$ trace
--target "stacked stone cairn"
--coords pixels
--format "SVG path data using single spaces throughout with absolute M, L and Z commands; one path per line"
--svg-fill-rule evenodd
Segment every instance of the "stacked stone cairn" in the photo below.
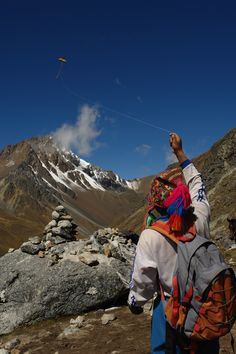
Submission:
M 39 236 L 30 237 L 28 241 L 23 243 L 20 247 L 21 251 L 32 255 L 37 255 L 42 258 L 43 258 L 48 254 L 48 250 L 59 244 L 74 241 L 76 240 L 76 231 L 77 225 L 72 221 L 72 217 L 67 213 L 65 207 L 59 204 L 52 213 L 52 219 L 44 229 L 44 234 L 43 238 Z
M 61 260 L 79 261 L 91 267 L 104 263 L 110 264 L 115 258 L 125 264 L 132 264 L 136 246 L 138 239 L 138 235 L 128 231 L 126 232 L 122 232 L 118 229 L 109 227 L 95 231 L 88 240 L 76 240 L 76 231 L 77 225 L 72 221 L 72 217 L 67 213 L 65 207 L 59 204 L 52 213 L 52 220 L 48 223 L 44 229 L 44 233 L 43 237 L 36 236 L 31 238 L 20 246 L 21 251 L 32 255 L 36 255 L 42 258 L 50 258 L 49 266 L 53 265 L 57 263 Z
M 57 244 L 63 243 L 69 241 L 75 241 L 77 237 L 75 237 L 77 225 L 73 223 L 72 218 L 66 211 L 63 205 L 58 205 L 52 213 L 52 219 L 44 229 L 45 241 L 49 241 L 56 245 Z

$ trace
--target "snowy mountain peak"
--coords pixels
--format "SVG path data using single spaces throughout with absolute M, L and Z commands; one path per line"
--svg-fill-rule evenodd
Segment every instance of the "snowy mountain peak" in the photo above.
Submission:
M 51 136 L 47 137 L 35 137 L 15 145 L 11 145 L 7 147 L 7 153 L 5 150 L 5 155 L 7 155 L 5 166 L 9 168 L 16 168 L 24 163 L 26 169 L 29 168 L 40 184 L 47 184 L 47 187 L 65 192 L 65 189 L 73 191 L 80 190 L 94 190 L 107 191 L 105 190 L 121 191 L 129 189 L 136 190 L 139 184 L 138 180 L 132 181 L 127 181 L 111 171 L 106 171 L 101 168 L 91 164 L 77 156 L 76 154 L 71 151 L 63 151 L 56 146 Z M 0 153 L 4 156 L 4 150 Z

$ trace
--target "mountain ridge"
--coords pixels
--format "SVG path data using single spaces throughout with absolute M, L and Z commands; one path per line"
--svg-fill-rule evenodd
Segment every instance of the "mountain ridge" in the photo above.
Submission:
M 0 253 L 6 252 L 9 247 L 16 247 L 33 234 L 42 234 L 44 225 L 49 221 L 51 212 L 56 205 L 63 204 L 71 214 L 78 225 L 78 237 L 86 237 L 99 228 L 111 226 L 119 227 L 124 230 L 132 230 L 139 233 L 145 211 L 145 198 L 153 176 L 149 176 L 138 179 L 130 180 L 123 179 L 112 171 L 106 171 L 82 159 L 72 152 L 59 150 L 50 136 L 45 137 L 34 137 L 6 147 L 0 151 Z M 206 185 L 208 196 L 212 209 L 211 229 L 214 237 L 219 237 L 219 234 L 227 235 L 227 217 L 234 217 L 236 194 L 236 153 L 235 149 L 236 129 L 233 128 L 207 151 L 192 160 L 201 173 Z
M 111 214 L 110 209 L 114 209 L 114 214 L 125 215 L 126 210 L 132 209 L 132 202 L 136 203 L 139 199 L 135 192 L 138 188 L 139 180 L 127 181 L 111 171 L 106 171 L 80 158 L 72 152 L 59 150 L 50 137 L 46 137 L 34 137 L 16 144 L 6 146 L 0 153 L 0 217 L 2 221 L 0 244 L 0 250 L 6 251 L 6 245 L 10 245 L 9 234 L 14 238 L 11 224 L 20 226 L 16 228 L 19 235 L 19 244 L 33 232 L 38 233 L 50 217 L 50 213 L 55 205 L 63 203 L 70 211 L 78 224 L 79 234 L 83 236 L 88 235 L 96 229 L 107 226 L 115 219 Z

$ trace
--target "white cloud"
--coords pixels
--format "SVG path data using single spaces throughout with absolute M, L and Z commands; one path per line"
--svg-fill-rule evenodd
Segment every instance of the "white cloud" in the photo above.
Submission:
M 145 144 L 141 144 L 143 145 L 138 146 L 135 148 L 135 152 L 139 153 L 145 156 L 149 154 L 151 147 L 152 146 Z
M 52 134 L 55 141 L 61 148 L 67 150 L 76 149 L 80 155 L 88 155 L 94 150 L 100 146 L 96 139 L 101 133 L 101 130 L 97 130 L 96 123 L 100 115 L 98 109 L 94 106 L 84 105 L 81 109 L 79 114 L 75 125 L 64 124 L 59 128 Z

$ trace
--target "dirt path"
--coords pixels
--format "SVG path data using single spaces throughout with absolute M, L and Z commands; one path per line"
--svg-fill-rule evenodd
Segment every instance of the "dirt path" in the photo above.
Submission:
M 118 318 L 104 326 L 101 322 L 101 318 L 104 313 L 104 310 L 89 313 L 85 317 L 84 325 L 77 333 L 67 336 L 62 336 L 60 340 L 58 336 L 63 333 L 64 329 L 69 327 L 71 317 L 63 318 L 56 320 L 46 321 L 32 326 L 19 328 L 10 335 L 1 337 L 2 342 L 5 343 L 10 340 L 17 337 L 21 342 L 12 352 L 12 354 L 21 354 L 25 353 L 30 354 L 115 354 L 149 354 L 150 315 L 147 313 L 137 316 L 131 314 L 126 306 L 105 313 L 113 313 Z M 221 339 L 221 354 L 229 354 L 233 353 L 230 345 L 231 337 L 228 335 Z M 236 336 L 236 327 L 232 333 Z

